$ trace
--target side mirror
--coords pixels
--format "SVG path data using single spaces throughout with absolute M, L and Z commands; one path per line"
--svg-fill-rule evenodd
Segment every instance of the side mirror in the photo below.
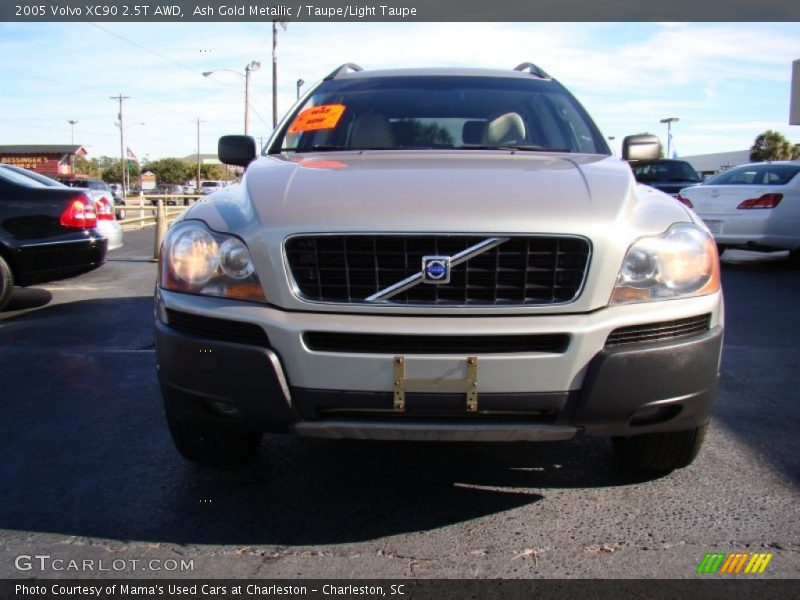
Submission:
M 224 164 L 246 167 L 254 160 L 257 154 L 256 143 L 254 138 L 250 136 L 238 135 L 227 135 L 220 138 L 218 142 L 218 156 L 220 161 Z
M 661 158 L 662 150 L 661 142 L 657 136 L 653 135 L 631 135 L 624 138 L 622 146 L 622 158 L 627 161 L 636 160 L 656 160 Z

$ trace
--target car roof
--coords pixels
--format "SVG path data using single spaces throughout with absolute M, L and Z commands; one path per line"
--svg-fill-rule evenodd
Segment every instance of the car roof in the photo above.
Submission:
M 645 164 L 670 163 L 687 163 L 688 161 L 681 159 L 672 159 L 663 158 L 659 159 L 645 159 L 643 160 L 635 159 L 628 161 L 636 165 Z
M 773 165 L 779 165 L 800 166 L 800 160 L 781 160 L 779 161 L 766 161 L 750 163 L 743 164 L 731 168 L 750 168 L 766 166 Z

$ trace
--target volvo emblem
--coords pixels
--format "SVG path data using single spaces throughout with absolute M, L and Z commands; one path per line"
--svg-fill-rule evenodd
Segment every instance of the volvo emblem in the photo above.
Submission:
M 424 283 L 437 284 L 445 284 L 450 282 L 451 261 L 451 257 L 447 256 L 424 256 L 422 259 L 422 280 Z

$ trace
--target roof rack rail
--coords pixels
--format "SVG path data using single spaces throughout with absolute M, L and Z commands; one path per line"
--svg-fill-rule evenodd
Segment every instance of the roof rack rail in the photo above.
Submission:
M 536 65 L 530 62 L 525 62 L 520 64 L 513 69 L 516 71 L 527 71 L 532 74 L 540 78 L 545 79 L 551 79 L 551 76 L 542 69 Z
M 363 71 L 363 68 L 356 64 L 352 63 L 346 63 L 337 68 L 324 78 L 324 80 L 329 80 L 336 79 L 350 71 L 356 72 Z

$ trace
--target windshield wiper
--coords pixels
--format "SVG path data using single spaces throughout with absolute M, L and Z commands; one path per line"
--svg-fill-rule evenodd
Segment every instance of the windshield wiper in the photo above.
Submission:
M 547 147 L 536 145 L 499 145 L 495 146 L 483 145 L 463 145 L 459 147 L 459 149 L 468 150 L 492 150 L 515 151 L 546 152 L 550 152 L 571 153 L 573 150 L 566 148 L 561 148 Z

